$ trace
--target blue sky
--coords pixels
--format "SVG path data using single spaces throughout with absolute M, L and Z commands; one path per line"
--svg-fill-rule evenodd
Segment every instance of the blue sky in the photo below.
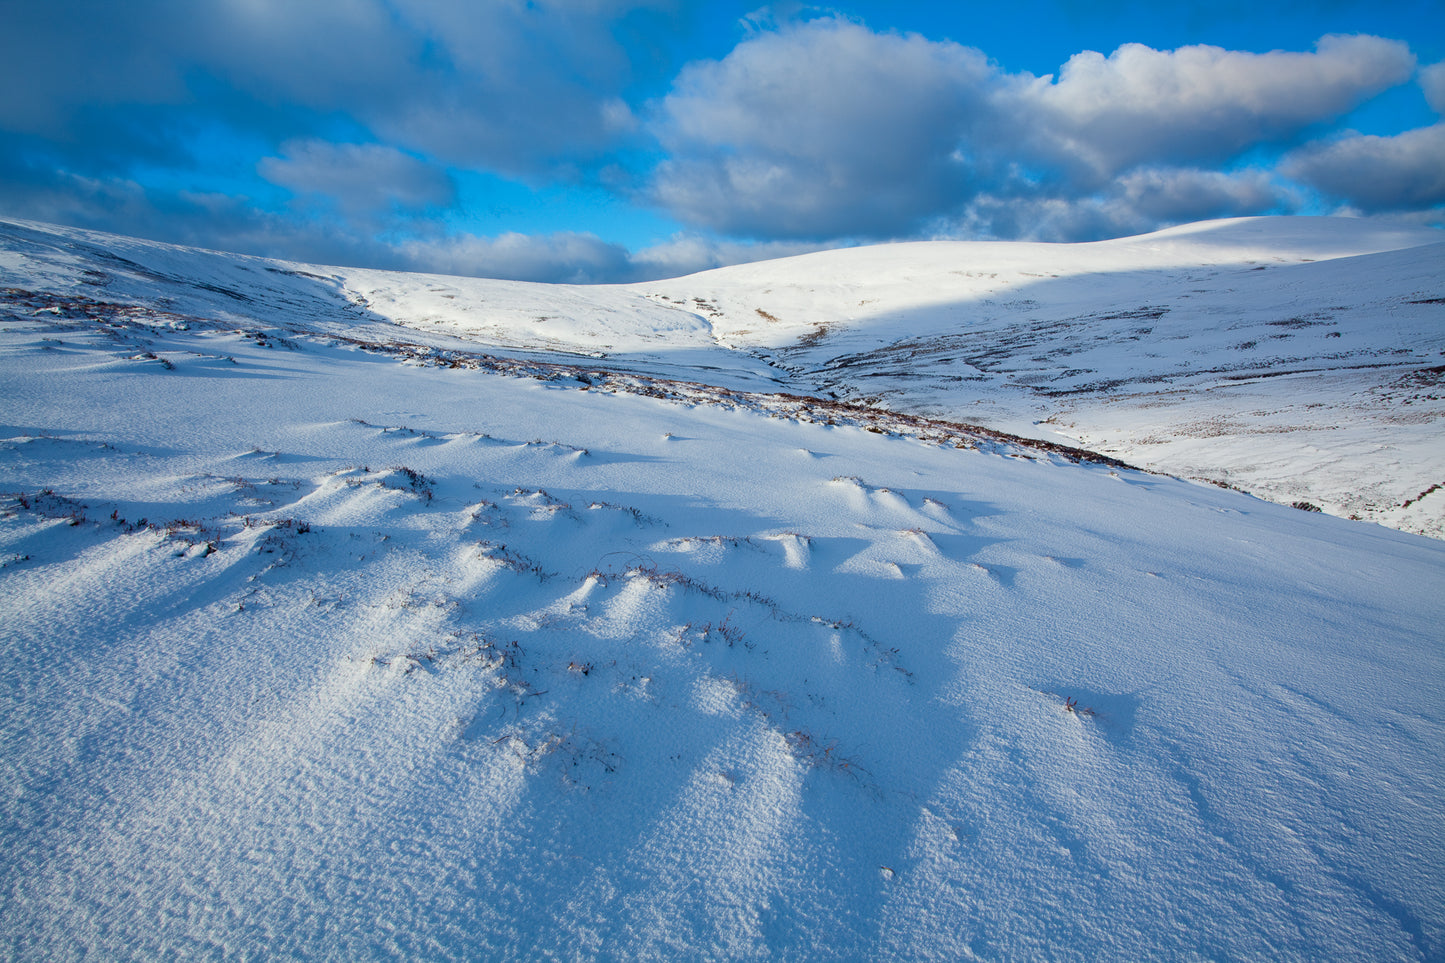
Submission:
M 1222 0 L 1165 4 L 1132 0 L 1018 0 L 1010 4 L 856 2 L 826 6 L 659 0 L 208 0 L 0 0 L 0 214 L 297 260 L 554 281 L 628 281 L 832 246 L 920 237 L 1096 240 L 1214 216 L 1345 213 L 1445 224 L 1445 5 L 1439 0 Z

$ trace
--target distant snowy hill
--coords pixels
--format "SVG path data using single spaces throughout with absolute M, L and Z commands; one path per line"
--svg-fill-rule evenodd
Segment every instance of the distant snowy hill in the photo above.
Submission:
M 0 955 L 7 959 L 850 960 L 1352 959 L 1433 961 L 1445 957 L 1445 541 L 1291 508 L 1059 446 L 1069 439 L 1265 487 L 1342 510 L 1311 486 L 1424 484 L 1439 464 L 1440 248 L 1429 234 L 1379 232 L 1366 223 L 1255 220 L 1083 246 L 901 245 L 826 253 L 634 287 L 557 287 L 316 267 L 197 251 L 30 223 L 0 222 Z M 1439 533 L 1439 491 L 1369 517 Z M 958 421 L 1052 432 L 1032 442 Z
M 1386 229 L 1367 221 L 1336 218 L 1252 218 L 1206 223 L 1123 240 L 1074 245 L 935 242 L 838 251 L 738 267 L 647 286 L 660 297 L 684 302 L 709 317 L 720 340 L 765 357 L 810 390 L 1075 444 L 1159 471 L 1231 485 L 1282 503 L 1307 501 L 1328 511 L 1440 537 L 1445 534 L 1445 492 L 1424 494 L 1445 481 L 1445 241 L 1440 231 Z
M 1439 231 L 1393 227 L 1362 219 L 1277 217 L 1206 222 L 1135 238 L 1086 244 L 926 242 L 830 251 L 628 287 L 548 285 L 283 264 L 34 224 L 0 222 L 0 262 L 17 281 L 123 301 L 164 297 L 178 310 L 213 318 L 260 316 L 286 326 L 372 332 L 366 336 L 580 363 L 738 388 L 814 394 L 998 429 L 1097 451 L 1152 470 L 1238 488 L 1283 504 L 1308 503 L 1327 512 L 1445 537 L 1445 384 L 1445 241 Z

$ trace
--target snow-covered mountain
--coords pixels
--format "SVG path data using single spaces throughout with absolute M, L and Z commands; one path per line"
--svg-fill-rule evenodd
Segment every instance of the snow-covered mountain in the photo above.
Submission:
M 1444 543 L 1138 470 L 1048 441 L 1187 460 L 1254 485 L 1303 462 L 1304 437 L 1331 466 L 1294 483 L 1339 485 L 1371 463 L 1322 442 L 1352 432 L 1421 477 L 1437 467 L 1440 261 L 1434 235 L 1381 233 L 1366 223 L 1263 220 L 1216 224 L 1094 246 L 904 245 L 822 254 L 628 288 L 552 287 L 284 264 L 17 222 L 0 223 L 0 939 L 6 958 L 605 959 L 1438 959 L 1445 952 Z M 1373 517 L 1430 531 L 1432 495 Z M 958 422 L 1057 432 L 1038 444 Z M 1215 417 L 1221 431 L 1182 439 L 1172 426 Z M 1293 424 L 1308 411 L 1340 427 L 1244 431 Z

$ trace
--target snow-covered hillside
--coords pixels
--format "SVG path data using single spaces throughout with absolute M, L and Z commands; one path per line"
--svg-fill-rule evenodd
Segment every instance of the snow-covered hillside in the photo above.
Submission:
M 1340 218 L 1253 218 L 1194 225 L 1123 240 L 1074 245 L 934 242 L 839 251 L 728 269 L 648 286 L 659 298 L 685 302 L 708 315 L 722 341 L 763 354 L 802 385 L 846 398 L 1080 445 L 1153 470 L 1234 486 L 1288 505 L 1303 500 L 1336 514 L 1437 536 L 1445 535 L 1445 495 L 1422 496 L 1445 479 L 1445 238 L 1438 231 L 1396 229 Z
M 1355 219 L 1279 217 L 1207 222 L 1130 239 L 1084 244 L 926 242 L 832 251 L 628 287 L 545 285 L 286 264 L 192 250 L 44 225 L 0 221 L 0 271 L 16 286 L 146 303 L 158 297 L 179 312 L 431 345 L 585 364 L 743 389 L 813 394 L 987 427 L 1097 451 L 1141 467 L 1240 489 L 1283 504 L 1308 503 L 1330 513 L 1445 537 L 1445 388 L 1445 243 L 1440 232 Z
M 1445 644 L 1445 544 L 960 426 L 799 396 L 791 367 L 854 391 L 821 354 L 831 338 L 860 354 L 866 325 L 739 350 L 741 310 L 708 275 L 638 289 L 549 288 L 323 269 L 183 250 L 34 225 L 3 225 L 0 282 L 0 950 L 6 958 L 595 959 L 1439 959 L 1445 952 Z M 981 407 L 1009 412 L 1006 378 Z M 1113 372 L 1145 363 L 1124 349 Z

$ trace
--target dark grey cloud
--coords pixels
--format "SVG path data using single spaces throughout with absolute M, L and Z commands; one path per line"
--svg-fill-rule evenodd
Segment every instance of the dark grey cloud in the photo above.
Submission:
M 1445 115 L 1445 63 L 1437 63 L 1422 69 L 1420 73 L 1419 82 L 1428 103 L 1437 114 Z
M 1144 229 L 1163 222 L 1175 223 L 1298 209 L 1303 201 L 1298 192 L 1279 184 L 1265 171 L 1253 170 L 1231 173 L 1203 169 L 1145 168 L 1124 174 L 1105 196 L 1120 210 L 1126 210 Z
M 0 29 L 0 128 L 14 134 L 34 134 L 60 139 L 78 134 L 74 121 L 78 113 L 93 108 L 129 104 L 183 104 L 189 99 L 182 65 L 167 53 L 181 42 L 192 15 L 188 4 L 163 0 L 122 5 L 98 0 L 58 0 L 54 2 L 6 2 L 3 6 L 4 29 Z M 137 21 L 137 12 L 149 26 Z
M 381 137 L 422 150 L 452 164 L 485 164 L 510 173 L 534 174 L 537 163 L 588 156 L 624 142 L 637 129 L 631 110 L 620 94 L 634 78 L 634 62 L 612 34 L 616 23 L 632 10 L 671 7 L 671 2 L 544 0 L 460 4 L 438 0 L 395 0 L 400 16 L 431 43 L 434 54 L 446 64 L 439 83 L 430 84 L 425 97 L 410 98 L 398 109 L 379 112 L 371 121 Z
M 1061 242 L 1085 241 L 1144 233 L 1166 225 L 1214 218 L 1299 211 L 1303 204 L 1301 193 L 1259 169 L 1230 173 L 1202 169 L 1150 167 L 1129 172 L 1098 193 L 1070 196 L 1028 196 L 983 194 L 973 199 L 959 219 L 939 223 L 938 232 L 945 235 Z
M 1414 214 L 1421 222 L 1438 223 L 1445 221 L 1439 206 L 1445 205 L 1445 121 L 1391 136 L 1365 135 L 1351 132 L 1305 145 L 1287 155 L 1280 165 L 1283 173 L 1311 187 L 1331 199 L 1342 202 L 1363 213 Z M 1445 63 L 1437 63 L 1421 69 L 1417 79 L 1428 103 L 1439 114 L 1445 114 Z
M 616 283 L 674 277 L 726 265 L 803 253 L 828 245 L 788 243 L 746 243 L 685 234 L 635 252 L 591 234 L 576 232 L 530 235 L 510 233 L 495 237 L 425 233 L 396 237 L 374 230 L 357 230 L 354 218 L 323 214 L 302 219 L 262 209 L 243 196 L 187 191 L 159 192 L 127 179 L 86 177 L 66 172 L 30 172 L 8 167 L 0 157 L 0 210 L 5 216 L 112 231 L 180 244 L 305 262 L 556 283 Z M 302 164 L 296 170 L 314 174 L 324 168 Z
M 1286 157 L 1282 167 L 1288 175 L 1311 186 L 1330 197 L 1342 200 L 1366 213 L 1394 212 L 1425 208 L 1445 204 L 1445 122 L 1391 136 L 1354 135 L 1308 146 Z
M 0 129 L 62 140 L 85 137 L 97 112 L 168 105 L 172 123 L 191 115 L 286 137 L 318 136 L 340 115 L 381 141 L 449 163 L 538 176 L 550 165 L 570 165 L 614 147 L 636 127 L 620 94 L 636 77 L 636 65 L 615 33 L 642 13 L 667 14 L 677 0 L 500 0 L 471 4 L 439 0 L 219 0 L 203 3 L 139 0 L 121 4 L 81 0 L 6 3 L 4 30 L 0 30 Z
M 297 218 L 260 209 L 244 197 L 214 193 L 153 191 L 131 180 L 90 178 L 62 172 L 44 181 L 37 179 L 19 188 L 13 178 L 0 179 L 0 210 L 4 216 L 77 226 L 189 246 L 313 263 L 396 269 L 426 269 L 392 246 L 338 218 Z M 442 272 L 449 266 L 439 262 L 430 268 Z
M 400 211 L 412 211 L 449 205 L 456 200 L 456 187 L 450 176 L 439 167 L 390 147 L 378 144 L 337 144 L 314 139 L 283 144 L 282 156 L 262 158 L 258 166 L 259 173 L 267 180 L 299 194 L 323 197 L 334 204 L 344 214 L 354 217 L 364 217 Z
M 317 0 L 131 0 L 49 0 L 4 4 L 0 30 L 0 211 L 12 215 L 262 255 L 380 267 L 459 268 L 548 280 L 634 273 L 627 254 L 555 236 L 522 244 L 514 237 L 475 241 L 470 260 L 437 240 L 442 228 L 426 218 L 459 202 L 449 167 L 488 171 L 538 184 L 579 178 L 640 136 L 622 92 L 651 72 L 671 69 L 667 56 L 636 62 L 628 49 L 650 49 L 680 8 L 677 0 Z
M 261 256 L 323 263 L 375 267 L 397 266 L 398 257 L 370 235 L 337 218 L 300 218 L 262 209 L 245 196 L 212 192 L 155 190 L 130 179 L 89 177 L 64 171 L 40 172 L 17 170 L 0 163 L 0 212 L 7 216 L 88 228 L 179 244 Z

